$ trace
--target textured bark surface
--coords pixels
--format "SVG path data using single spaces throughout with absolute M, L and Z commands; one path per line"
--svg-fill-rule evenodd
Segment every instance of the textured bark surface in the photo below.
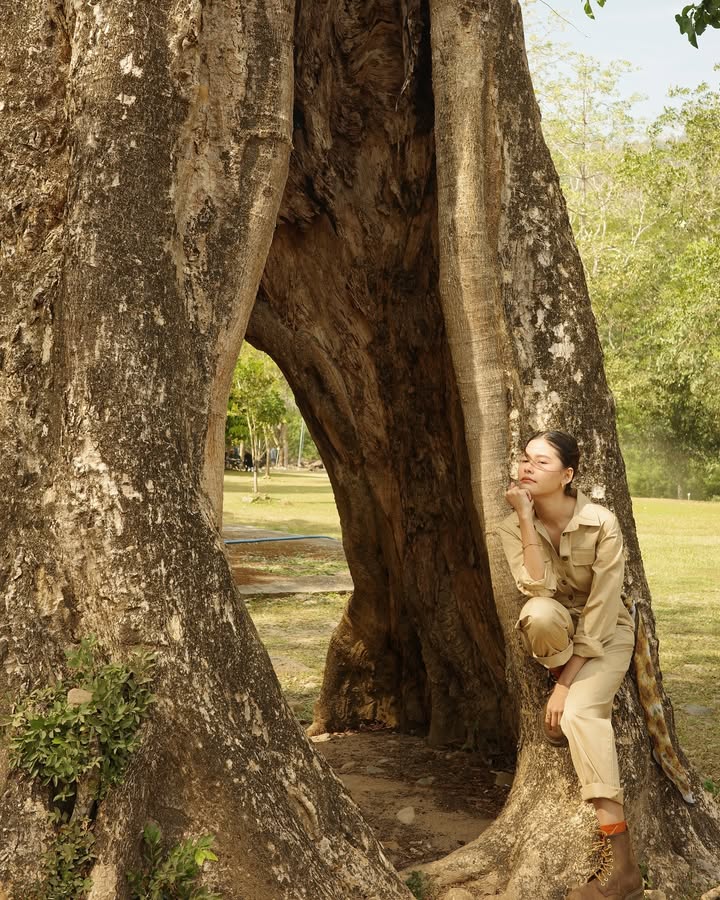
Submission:
M 54 679 L 61 670 L 62 649 L 90 632 L 117 659 L 139 644 L 157 651 L 156 704 L 125 782 L 99 805 L 92 900 L 127 897 L 126 872 L 138 864 L 142 826 L 155 818 L 171 841 L 208 832 L 215 834 L 219 860 L 208 881 L 226 897 L 258 899 L 409 896 L 339 782 L 313 751 L 282 698 L 267 655 L 236 592 L 214 527 L 213 482 L 205 461 L 214 456 L 215 421 L 227 398 L 227 380 L 258 285 L 286 176 L 290 144 L 293 6 L 285 0 L 198 3 L 77 2 L 55 7 L 39 2 L 4 6 L 2 159 L 5 176 L 2 296 L 2 584 L 4 603 L 0 697 L 9 698 Z M 0 891 L 19 899 L 28 896 L 49 839 L 47 794 L 10 771 L 2 753 Z
M 570 229 L 558 180 L 543 139 L 526 63 L 519 6 L 514 0 L 461 4 L 430 0 L 441 248 L 441 295 L 463 404 L 476 505 L 482 511 L 496 603 L 506 637 L 509 686 L 520 707 L 521 744 L 514 786 L 502 815 L 481 839 L 428 868 L 439 886 L 461 883 L 479 894 L 500 891 L 507 897 L 564 897 L 568 884 L 587 876 L 586 851 L 595 816 L 582 807 L 568 754 L 550 749 L 539 737 L 536 711 L 543 697 L 539 668 L 524 659 L 512 628 L 522 601 L 511 582 L 502 550 L 491 531 L 508 512 L 502 496 L 509 477 L 506 461 L 533 429 L 558 426 L 577 435 L 584 453 L 579 483 L 590 496 L 616 510 L 628 548 L 627 586 L 653 625 L 622 460 L 617 443 L 612 399 L 604 379 L 602 357 L 581 264 Z M 618 699 L 615 718 L 621 771 L 626 789 L 626 810 L 640 854 L 653 880 L 670 897 L 681 897 L 689 880 L 709 885 L 718 883 L 719 812 L 692 774 L 698 805 L 691 808 L 654 764 L 635 684 L 627 677 Z
M 294 151 L 279 222 L 248 331 L 248 339 L 273 357 L 287 376 L 332 480 L 355 591 L 331 642 L 322 693 L 315 714 L 315 732 L 376 721 L 427 731 L 431 743 L 458 741 L 493 751 L 511 748 L 501 635 L 492 602 L 484 543 L 473 508 L 461 415 L 437 294 L 436 198 L 427 28 L 419 45 L 403 46 L 406 29 L 422 24 L 411 9 L 406 20 L 395 2 L 371 4 L 302 3 L 297 20 Z

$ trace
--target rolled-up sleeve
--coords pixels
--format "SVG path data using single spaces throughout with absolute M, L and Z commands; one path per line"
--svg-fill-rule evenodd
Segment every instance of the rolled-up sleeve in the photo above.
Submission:
M 553 597 L 557 588 L 557 577 L 550 563 L 546 560 L 543 576 L 539 579 L 533 578 L 525 566 L 521 538 L 518 533 L 500 526 L 497 531 L 502 543 L 503 549 L 515 582 L 520 592 L 527 596 L 536 596 Z
M 579 619 L 574 638 L 574 651 L 576 655 L 589 658 L 604 656 L 603 644 L 611 639 L 616 630 L 620 609 L 624 570 L 623 538 L 616 520 L 602 525 L 595 551 L 595 560 L 592 566 L 593 577 L 589 595 Z

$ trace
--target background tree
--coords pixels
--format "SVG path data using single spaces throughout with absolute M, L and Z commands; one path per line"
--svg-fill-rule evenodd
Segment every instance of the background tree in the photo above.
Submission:
M 718 92 L 706 86 L 673 92 L 671 99 L 681 101 L 648 126 L 633 113 L 633 99 L 621 96 L 618 81 L 627 65 L 619 61 L 604 69 L 594 59 L 572 53 L 553 37 L 543 36 L 531 42 L 531 58 L 543 120 L 543 131 L 559 173 L 573 229 L 585 268 L 611 385 L 618 404 L 618 424 L 632 492 L 639 495 L 706 498 L 717 494 L 718 418 L 715 400 L 719 391 L 717 335 L 708 318 L 717 307 L 715 246 L 717 241 Z
M 616 254 L 594 286 L 600 331 L 607 334 L 607 354 L 610 377 L 617 381 L 616 392 L 630 460 L 638 452 L 647 461 L 649 449 L 665 472 L 665 483 L 644 482 L 654 492 L 672 496 L 689 492 L 700 500 L 719 494 L 717 458 L 720 451 L 720 347 L 717 329 L 712 325 L 718 310 L 718 242 L 720 195 L 717 167 L 720 162 L 720 93 L 703 85 L 695 92 L 677 92 L 682 104 L 676 109 L 669 109 L 650 128 L 645 146 L 628 147 L 618 171 L 619 179 L 645 212 L 645 229 L 636 236 L 618 228 L 618 244 L 629 248 L 624 257 Z
M 228 418 L 230 422 L 242 420 L 245 425 L 253 461 L 253 492 L 258 494 L 258 470 L 264 460 L 266 466 L 266 477 L 270 477 L 270 455 L 271 446 L 277 447 L 273 432 L 287 417 L 288 412 L 283 391 L 283 379 L 276 365 L 265 355 L 245 344 L 235 366 L 228 404 Z

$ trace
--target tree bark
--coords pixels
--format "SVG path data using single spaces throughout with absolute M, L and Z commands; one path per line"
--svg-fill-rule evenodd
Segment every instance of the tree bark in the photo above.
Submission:
M 568 755 L 551 749 L 540 737 L 536 712 L 542 701 L 541 671 L 524 657 L 512 629 L 521 605 L 493 530 L 508 511 L 502 496 L 509 477 L 507 460 L 522 448 L 522 436 L 537 428 L 560 427 L 577 435 L 584 452 L 580 484 L 593 498 L 612 507 L 620 519 L 628 549 L 627 586 L 642 609 L 656 654 L 657 645 L 624 471 L 616 437 L 613 401 L 603 375 L 602 357 L 583 273 L 554 168 L 545 146 L 526 63 L 519 6 L 511 0 L 458 4 L 430 0 L 439 206 L 441 296 L 464 413 L 476 505 L 483 517 L 496 604 L 506 638 L 508 682 L 520 709 L 520 752 L 513 789 L 502 815 L 480 839 L 426 869 L 441 887 L 461 883 L 470 888 L 499 888 L 508 897 L 562 897 L 569 883 L 588 874 L 581 849 L 587 847 L 593 817 L 579 814 L 579 793 Z M 689 807 L 653 762 L 635 683 L 628 677 L 621 691 L 615 721 L 627 812 L 640 855 L 653 879 L 670 897 L 679 896 L 691 875 L 708 885 L 718 883 L 718 810 L 690 773 L 698 804 Z M 670 704 L 662 693 L 666 718 L 672 723 Z M 673 839 L 681 822 L 682 842 Z
M 120 659 L 138 644 L 157 652 L 157 699 L 124 783 L 98 805 L 92 900 L 128 897 L 126 872 L 138 866 L 142 826 L 155 818 L 171 841 L 214 832 L 219 861 L 207 882 L 228 898 L 403 897 L 408 894 L 337 779 L 313 751 L 282 698 L 268 658 L 235 589 L 215 527 L 217 445 L 233 367 L 267 252 L 287 170 L 290 141 L 293 5 L 285 0 L 212 2 L 57 4 L 30 2 L 3 8 L 2 56 L 7 62 L 2 152 L 6 181 L 3 209 L 2 341 L 2 587 L 4 595 L 2 697 L 13 697 L 54 680 L 62 670 L 62 648 L 93 632 L 105 652 Z M 47 793 L 10 770 L 2 752 L 0 893 L 23 899 L 40 873 L 42 851 L 52 840 Z
M 402 53 L 406 22 L 394 2 L 365 7 L 324 4 L 302 5 L 297 24 L 294 153 L 278 224 L 247 338 L 276 361 L 288 380 L 332 481 L 355 591 L 330 644 L 323 687 L 315 712 L 314 733 L 375 722 L 427 732 L 431 743 L 462 742 L 495 753 L 512 750 L 512 718 L 507 711 L 500 632 L 492 606 L 484 544 L 472 506 L 461 414 L 452 374 L 437 293 L 434 162 L 427 45 L 412 48 L 419 62 Z
M 281 459 L 280 466 L 283 468 L 289 468 L 289 456 L 288 433 L 287 423 L 284 422 L 280 427 L 280 449 Z

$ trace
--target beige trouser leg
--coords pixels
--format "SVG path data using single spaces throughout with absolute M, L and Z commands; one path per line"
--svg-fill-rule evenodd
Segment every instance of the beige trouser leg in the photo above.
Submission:
M 527 653 L 547 668 L 554 668 L 564 665 L 573 653 L 572 639 L 574 632 L 574 625 L 568 610 L 556 600 L 548 597 L 533 597 L 527 601 L 521 610 L 516 626 Z
M 604 655 L 587 661 L 570 686 L 560 726 L 567 737 L 574 766 L 580 780 L 583 799 L 605 798 L 623 803 L 623 793 L 620 782 L 613 728 L 611 722 L 612 703 L 629 665 L 634 645 L 634 631 L 622 624 L 604 647 Z M 528 601 L 522 609 L 516 626 L 529 653 L 549 668 L 562 665 L 572 656 L 572 639 L 574 628 L 570 614 L 559 602 L 551 598 L 536 597 Z

